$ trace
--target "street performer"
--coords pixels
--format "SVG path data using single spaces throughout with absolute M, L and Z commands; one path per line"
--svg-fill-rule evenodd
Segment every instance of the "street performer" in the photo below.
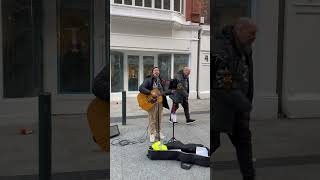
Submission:
M 144 94 L 147 95 L 152 95 L 153 98 L 156 99 L 156 102 L 158 97 L 162 96 L 163 101 L 161 102 L 163 103 L 155 103 L 156 104 L 148 111 L 149 119 L 149 132 L 150 142 L 152 143 L 155 141 L 156 135 L 159 131 L 160 137 L 160 139 L 164 139 L 165 137 L 161 131 L 160 125 L 161 123 L 162 115 L 163 111 L 163 107 L 169 109 L 169 106 L 167 100 L 165 96 L 171 94 L 172 92 L 167 87 L 166 82 L 161 79 L 160 75 L 160 71 L 158 67 L 153 67 L 151 74 L 152 75 L 146 76 L 146 77 L 143 82 L 139 87 L 139 91 Z M 152 92 L 153 89 L 158 89 L 159 93 Z

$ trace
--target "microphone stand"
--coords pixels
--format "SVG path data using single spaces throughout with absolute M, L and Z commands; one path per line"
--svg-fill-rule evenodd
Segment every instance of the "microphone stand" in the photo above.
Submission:
M 174 132 L 175 123 L 177 122 L 173 122 L 171 115 L 172 113 L 170 115 L 170 119 L 172 123 L 173 129 L 173 137 L 168 141 L 169 143 L 172 142 L 177 141 L 177 140 L 174 135 L 175 130 Z M 173 111 L 176 115 L 176 110 L 174 105 L 173 107 Z

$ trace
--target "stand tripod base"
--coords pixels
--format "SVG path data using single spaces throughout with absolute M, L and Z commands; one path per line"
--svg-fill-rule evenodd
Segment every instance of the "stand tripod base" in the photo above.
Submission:
M 178 141 L 177 140 L 174 135 L 174 127 L 175 123 L 178 123 L 176 122 L 172 122 L 173 128 L 173 137 L 168 141 L 169 143 L 174 141 Z

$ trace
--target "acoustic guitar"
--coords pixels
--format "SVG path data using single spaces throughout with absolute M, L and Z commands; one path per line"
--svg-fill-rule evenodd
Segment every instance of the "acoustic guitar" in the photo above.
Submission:
M 109 128 L 110 124 L 109 107 L 110 107 L 109 103 L 98 98 L 94 98 L 96 99 L 92 100 L 88 107 L 87 112 L 87 118 L 93 137 L 94 141 L 100 146 L 101 150 L 106 152 L 110 152 L 110 132 L 109 134 L 110 129 Z
M 140 92 L 137 96 L 138 103 L 140 107 L 144 110 L 148 111 L 152 108 L 153 108 L 156 102 L 161 103 L 162 103 L 163 99 L 161 95 L 160 94 L 160 90 L 156 88 L 152 90 L 151 93 L 150 95 L 144 95 L 146 94 L 141 93 Z M 153 97 L 151 94 L 153 94 L 154 93 L 158 95 L 157 97 Z

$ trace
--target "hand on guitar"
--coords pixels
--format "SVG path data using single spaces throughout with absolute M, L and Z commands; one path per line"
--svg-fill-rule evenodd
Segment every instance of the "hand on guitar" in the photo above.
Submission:
M 153 98 L 157 98 L 159 95 L 160 97 L 159 93 L 158 93 L 154 91 L 152 91 L 151 94 Z

